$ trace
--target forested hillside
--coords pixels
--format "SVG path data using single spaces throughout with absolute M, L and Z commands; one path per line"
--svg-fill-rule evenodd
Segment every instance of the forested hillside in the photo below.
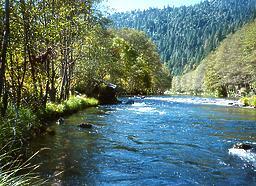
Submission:
M 127 27 L 145 31 L 153 40 L 156 43 L 161 54 L 162 59 L 166 62 L 174 75 L 181 74 L 195 68 L 201 61 L 205 57 L 214 49 L 218 46 L 223 39 L 225 39 L 228 34 L 233 33 L 244 24 L 252 20 L 255 16 L 256 4 L 256 0 L 214 0 L 212 1 L 206 1 L 194 6 L 176 8 L 168 7 L 161 9 L 157 9 L 153 8 L 145 11 L 135 11 L 123 13 L 116 13 L 110 16 L 113 21 L 113 26 L 119 28 Z
M 256 21 L 248 24 L 234 34 L 227 37 L 216 50 L 210 53 L 202 62 L 197 68 L 197 69 L 182 76 L 178 76 L 173 78 L 173 89 L 175 92 L 199 94 L 206 93 L 213 93 L 217 96 L 235 96 L 235 97 L 247 95 L 256 95 Z

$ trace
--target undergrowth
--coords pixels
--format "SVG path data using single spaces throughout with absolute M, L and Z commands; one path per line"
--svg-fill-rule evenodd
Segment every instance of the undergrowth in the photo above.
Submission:
M 255 96 L 247 97 L 245 97 L 239 100 L 246 106 L 249 106 L 256 107 L 256 94 Z
M 84 108 L 95 106 L 96 106 L 99 104 L 98 100 L 97 100 L 93 98 L 89 98 L 82 96 L 71 96 L 69 99 L 59 104 L 55 103 L 47 103 L 45 113 L 46 115 L 43 117 L 48 118 L 55 118 L 59 116 L 63 116 L 63 115 L 76 112 Z

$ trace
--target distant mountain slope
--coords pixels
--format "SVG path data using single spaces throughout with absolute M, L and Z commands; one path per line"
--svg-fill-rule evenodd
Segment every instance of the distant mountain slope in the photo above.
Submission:
M 246 25 L 240 30 L 233 34 L 227 37 L 215 51 L 211 52 L 201 63 L 197 68 L 197 69 L 186 74 L 181 76 L 177 76 L 173 78 L 173 90 L 176 92 L 184 92 L 197 94 L 206 93 L 213 93 L 217 96 L 236 96 L 246 94 L 256 94 L 256 19 L 255 21 Z
M 144 11 L 134 11 L 127 13 L 116 13 L 110 16 L 113 21 L 113 26 L 119 28 L 127 27 L 145 31 L 153 40 L 157 45 L 163 59 L 168 65 L 173 74 L 176 75 L 181 74 L 195 68 L 205 56 L 218 46 L 221 41 L 229 34 L 234 32 L 244 24 L 252 20 L 255 16 L 256 4 L 256 0 L 212 0 L 210 1 L 206 1 L 194 6 L 175 8 L 168 7 L 163 9 L 151 9 Z

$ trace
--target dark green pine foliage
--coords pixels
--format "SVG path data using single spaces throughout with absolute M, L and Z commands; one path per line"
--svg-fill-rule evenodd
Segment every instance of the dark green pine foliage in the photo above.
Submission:
M 145 31 L 153 40 L 156 43 L 161 54 L 162 60 L 166 62 L 173 75 L 179 75 L 196 68 L 201 61 L 225 39 L 228 34 L 233 33 L 239 28 L 248 22 L 255 18 L 256 0 L 209 0 L 193 6 L 185 7 L 185 6 L 177 8 L 167 7 L 163 9 L 151 8 L 149 10 L 139 11 L 140 10 L 123 13 L 116 13 L 110 16 L 113 21 L 113 26 L 119 28 L 127 27 Z

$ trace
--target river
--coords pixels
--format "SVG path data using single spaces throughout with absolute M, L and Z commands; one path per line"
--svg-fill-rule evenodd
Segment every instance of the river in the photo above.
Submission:
M 45 147 L 50 148 L 43 151 L 34 159 L 34 163 L 40 163 L 41 165 L 38 171 L 43 178 L 49 179 L 50 184 L 67 186 L 92 185 L 254 185 L 256 181 L 256 157 L 254 153 L 248 153 L 244 151 L 234 152 L 231 148 L 237 142 L 249 143 L 256 146 L 256 110 L 252 109 L 231 107 L 229 100 L 183 96 L 161 96 L 157 97 L 148 97 L 144 99 L 135 99 L 135 103 L 131 105 L 120 104 L 87 109 L 64 119 L 66 124 L 52 126 L 56 132 L 55 136 L 46 135 L 34 140 L 30 145 L 33 152 Z M 93 123 L 93 129 L 82 129 L 76 126 L 83 122 Z M 123 98 L 124 102 L 129 98 Z

